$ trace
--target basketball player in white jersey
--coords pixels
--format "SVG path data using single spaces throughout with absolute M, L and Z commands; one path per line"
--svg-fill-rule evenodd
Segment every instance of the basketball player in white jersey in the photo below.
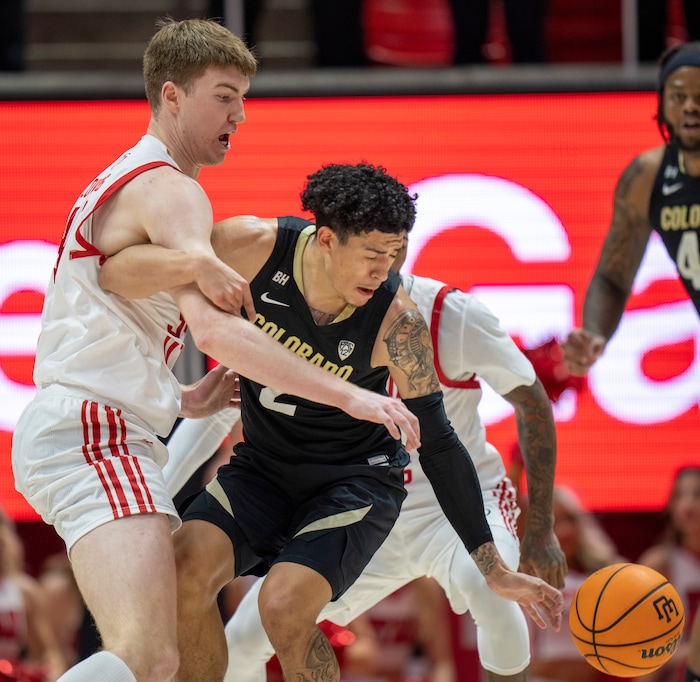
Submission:
M 16 487 L 46 522 L 53 524 L 66 543 L 78 585 L 99 630 L 105 648 L 62 675 L 61 682 L 163 682 L 172 678 L 177 668 L 175 564 L 171 532 L 181 524 L 161 474 L 168 453 L 157 437 L 169 434 L 177 415 L 203 416 L 228 403 L 226 393 L 234 388 L 227 366 L 287 393 L 334 406 L 356 417 L 385 425 L 396 440 L 404 431 L 415 445 L 418 440 L 417 421 L 400 401 L 356 388 L 295 356 L 240 316 L 243 308 L 251 320 L 255 313 L 247 282 L 215 257 L 210 241 L 213 216 L 211 205 L 197 179 L 202 167 L 222 164 L 230 147 L 230 138 L 245 119 L 243 102 L 257 65 L 254 57 L 241 40 L 215 21 L 165 22 L 149 44 L 144 57 L 144 79 L 151 115 L 146 135 L 86 187 L 70 213 L 45 298 L 34 378 L 39 390 L 18 421 L 13 443 L 13 465 Z M 151 243 L 178 252 L 177 275 L 173 289 L 135 301 L 101 289 L 100 272 L 104 259 L 132 245 Z M 199 349 L 219 361 L 223 367 L 184 393 L 172 372 L 188 326 Z M 161 272 L 143 271 L 140 278 L 157 277 Z
M 487 517 L 498 550 L 511 568 L 520 567 L 559 588 L 563 586 L 567 565 L 553 530 L 552 499 L 555 463 L 555 431 L 550 402 L 530 363 L 487 308 L 470 295 L 428 278 L 402 275 L 403 285 L 430 326 L 438 374 L 448 417 L 472 457 L 480 480 Z M 489 681 L 525 682 L 530 658 L 528 627 L 519 605 L 494 595 L 445 516 L 414 452 L 404 474 L 408 494 L 394 528 L 355 583 L 336 601 L 324 608 L 318 619 L 345 625 L 387 596 L 419 576 L 432 576 L 442 585 L 456 614 L 470 611 L 477 624 L 479 658 Z M 477 411 L 482 392 L 480 381 L 484 380 L 514 405 L 520 445 L 525 461 L 530 504 L 527 524 L 521 549 L 516 534 L 516 495 L 499 453 L 488 441 Z M 244 598 L 225 629 L 230 653 L 226 682 L 265 682 L 265 665 L 274 652 L 263 629 L 256 603 L 262 580 L 257 582 Z M 171 456 L 166 473 L 173 493 L 214 452 L 238 416 L 232 409 L 206 420 L 186 420 L 177 428 L 168 445 Z M 398 271 L 406 253 L 402 252 L 393 266 Z

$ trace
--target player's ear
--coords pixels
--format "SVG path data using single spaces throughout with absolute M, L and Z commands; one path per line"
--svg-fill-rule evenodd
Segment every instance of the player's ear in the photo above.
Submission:
M 334 243 L 338 241 L 334 231 L 328 226 L 321 226 L 317 228 L 316 237 L 318 246 L 324 251 L 329 250 Z
M 161 88 L 161 99 L 164 107 L 173 110 L 179 106 L 180 89 L 171 81 L 166 81 Z

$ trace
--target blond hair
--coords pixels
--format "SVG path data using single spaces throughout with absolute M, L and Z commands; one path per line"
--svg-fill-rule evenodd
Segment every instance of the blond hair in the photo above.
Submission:
M 143 73 L 146 96 L 152 111 L 157 112 L 160 106 L 160 95 L 163 84 L 171 81 L 188 92 L 193 81 L 202 76 L 208 67 L 234 67 L 244 76 L 251 78 L 257 72 L 257 59 L 241 39 L 216 21 L 205 19 L 190 19 L 179 21 L 166 19 L 159 22 L 159 29 L 150 40 L 143 59 Z

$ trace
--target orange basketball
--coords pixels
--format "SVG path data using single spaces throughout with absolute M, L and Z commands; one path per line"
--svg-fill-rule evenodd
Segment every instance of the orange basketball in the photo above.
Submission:
M 569 617 L 570 631 L 574 644 L 590 665 L 606 674 L 622 677 L 635 677 L 657 670 L 673 656 L 680 642 L 684 625 L 684 609 L 680 598 L 674 587 L 660 573 L 642 565 L 631 563 L 618 563 L 599 570 L 587 578 L 578 589 L 572 602 Z

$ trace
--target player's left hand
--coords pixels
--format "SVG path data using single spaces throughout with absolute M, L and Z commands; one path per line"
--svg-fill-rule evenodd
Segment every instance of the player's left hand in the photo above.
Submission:
M 564 602 L 562 592 L 539 578 L 522 573 L 508 570 L 492 574 L 487 579 L 487 583 L 493 592 L 504 598 L 517 602 L 539 627 L 543 629 L 549 624 L 555 631 L 560 631 Z
M 539 534 L 526 529 L 521 545 L 521 556 L 519 570 L 525 573 L 541 578 L 554 587 L 560 589 L 564 588 L 564 581 L 568 571 L 566 559 L 555 533 L 551 530 Z
M 239 381 L 237 373 L 219 364 L 194 384 L 182 386 L 182 395 L 180 417 L 199 418 L 210 416 L 224 409 L 231 408 L 240 408 L 240 394 Z

